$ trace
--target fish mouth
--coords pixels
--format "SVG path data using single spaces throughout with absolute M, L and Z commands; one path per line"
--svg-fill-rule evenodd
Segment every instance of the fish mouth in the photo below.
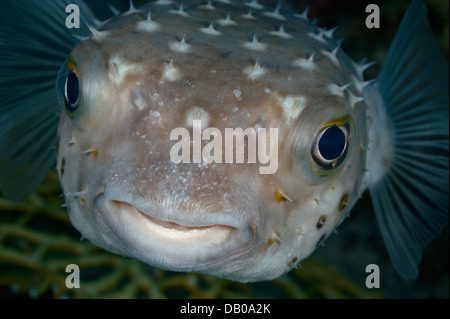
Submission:
M 160 208 L 155 208 L 151 210 L 138 208 L 139 204 L 135 205 L 129 202 L 108 198 L 103 194 L 97 197 L 95 201 L 97 216 L 97 220 L 107 227 L 115 239 L 119 241 L 124 250 L 123 254 L 139 259 L 148 264 L 163 268 L 177 271 L 200 270 L 210 268 L 212 264 L 217 265 L 222 261 L 237 258 L 250 246 L 254 231 L 248 224 L 230 216 L 225 217 L 219 215 L 215 221 L 212 217 L 185 220 L 181 221 L 175 218 L 161 217 Z

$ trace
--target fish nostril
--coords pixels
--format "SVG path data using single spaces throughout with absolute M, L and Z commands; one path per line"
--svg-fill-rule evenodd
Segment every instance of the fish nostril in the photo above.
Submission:
M 65 172 L 65 168 L 66 162 L 65 158 L 63 156 L 59 169 L 60 167 L 60 173 L 61 177 L 63 177 Z
M 326 216 L 325 215 L 321 215 L 318 220 L 316 226 L 317 229 L 322 229 L 325 224 L 326 220 Z
M 95 159 L 97 159 L 99 154 L 99 153 L 98 149 L 92 148 L 93 149 L 88 149 L 84 151 L 81 151 L 80 154 L 84 154 L 89 156 L 89 155 L 93 157 Z
M 346 194 L 348 193 L 344 194 L 340 201 L 339 208 L 340 211 L 342 211 L 348 206 L 347 201 L 348 203 L 348 194 Z
M 281 202 L 287 201 L 291 202 L 293 201 L 283 190 L 279 189 L 277 189 L 274 194 L 274 197 L 276 201 Z

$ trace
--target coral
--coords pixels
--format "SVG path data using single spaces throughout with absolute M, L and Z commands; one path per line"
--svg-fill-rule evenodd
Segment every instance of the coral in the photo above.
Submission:
M 34 195 L 25 203 L 14 203 L 0 196 L 0 297 L 51 298 L 279 298 L 361 298 L 380 297 L 383 293 L 366 289 L 364 285 L 354 283 L 340 275 L 333 266 L 324 265 L 311 258 L 302 263 L 302 266 L 275 280 L 266 282 L 250 284 L 241 284 L 209 276 L 192 273 L 176 273 L 153 268 L 138 261 L 109 253 L 80 238 L 79 233 L 71 226 L 66 209 L 59 206 L 64 202 L 57 195 L 61 193 L 56 175 L 53 171 Z M 68 274 L 65 270 L 68 264 L 77 264 L 80 269 L 80 288 L 68 289 L 65 284 Z

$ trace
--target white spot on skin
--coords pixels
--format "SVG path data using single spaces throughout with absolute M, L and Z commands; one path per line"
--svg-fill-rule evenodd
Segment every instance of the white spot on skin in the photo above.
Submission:
M 170 82 L 173 82 L 179 80 L 181 77 L 181 73 L 178 68 L 173 65 L 173 60 L 171 60 L 170 64 L 164 64 L 164 69 L 161 80 L 160 81 L 161 84 L 166 80 Z
M 176 14 L 187 17 L 189 17 L 189 16 L 184 10 L 183 4 L 182 2 L 178 10 L 170 10 L 171 13 Z
M 279 2 L 276 8 L 273 12 L 265 12 L 263 13 L 265 16 L 280 20 L 282 20 L 283 21 L 287 19 L 279 13 L 281 5 L 281 2 Z
M 253 80 L 261 78 L 265 73 L 265 70 L 259 65 L 258 61 L 257 61 L 254 66 L 250 66 L 245 68 L 244 71 L 245 75 L 246 73 L 250 79 Z
M 149 11 L 147 20 L 138 22 L 136 28 L 137 31 L 150 32 L 155 32 L 159 30 L 160 28 L 160 26 L 151 20 L 151 12 Z
M 148 116 L 144 118 L 146 121 L 150 121 L 151 125 L 154 126 L 163 127 L 161 115 L 159 111 L 155 111 L 151 110 L 149 113 L 149 116 Z M 143 138 L 145 138 L 145 134 L 144 137 L 140 137 Z
M 286 32 L 284 28 L 284 24 L 282 24 L 279 29 L 278 31 L 274 31 L 270 32 L 270 34 L 281 37 L 285 39 L 290 39 L 295 38 L 287 33 Z
M 254 35 L 253 40 L 250 42 L 243 43 L 243 46 L 251 50 L 260 51 L 264 51 L 266 48 L 268 46 L 259 42 L 256 35 Z
M 307 59 L 303 58 L 301 58 L 294 60 L 293 65 L 306 69 L 311 71 L 315 69 L 316 67 L 314 61 L 315 52 Z
M 143 70 L 142 66 L 137 64 L 127 63 L 123 62 L 120 58 L 112 58 L 109 62 L 109 74 L 111 81 L 115 82 L 116 84 L 120 84 L 124 79 L 127 73 L 130 72 L 141 73 Z
M 185 126 L 189 128 L 192 128 L 193 120 L 201 120 L 201 124 L 203 128 L 209 127 L 210 114 L 205 110 L 204 109 L 197 106 L 192 108 L 187 114 L 185 122 Z
M 306 103 L 306 98 L 303 96 L 288 96 L 283 99 L 284 98 L 279 98 L 279 102 L 283 109 L 288 122 L 292 119 L 296 120 L 305 107 Z
M 221 20 L 218 20 L 217 23 L 223 26 L 231 26 L 236 25 L 236 22 L 231 19 L 231 17 L 230 13 L 228 13 L 226 18 Z
M 243 18 L 251 20 L 256 20 L 256 17 L 253 16 L 251 10 L 249 10 L 246 14 L 242 15 Z
M 254 125 L 253 125 L 255 129 L 262 128 L 266 128 L 266 126 L 267 118 L 265 117 L 262 117 L 258 118 Z
M 159 94 L 155 92 L 151 97 L 152 101 L 154 101 L 158 99 L 160 95 Z
M 201 28 L 200 31 L 206 34 L 212 35 L 214 36 L 218 36 L 222 34 L 220 32 L 215 30 L 212 21 L 208 28 Z
M 173 42 L 169 44 L 169 48 L 173 51 L 179 52 L 182 53 L 187 53 L 191 51 L 191 47 L 188 43 L 187 45 L 185 38 L 186 38 L 186 36 L 185 34 L 180 42 Z
M 241 101 L 242 100 L 241 95 L 242 93 L 240 89 L 235 89 L 233 92 L 233 93 L 238 101 Z
M 142 92 L 142 91 L 138 89 L 133 92 L 132 100 L 134 105 L 134 106 L 140 110 L 142 110 L 145 106 L 145 101 L 143 97 Z

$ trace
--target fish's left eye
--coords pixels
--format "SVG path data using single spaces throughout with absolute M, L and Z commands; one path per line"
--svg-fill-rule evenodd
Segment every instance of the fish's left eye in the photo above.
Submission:
M 349 123 L 346 123 L 340 126 L 335 124 L 327 126 L 322 129 L 317 133 L 312 146 L 311 155 L 313 160 L 320 168 L 327 169 L 337 168 L 345 158 L 348 151 L 349 143 L 351 135 Z
M 74 71 L 70 71 L 67 75 L 65 83 L 64 98 L 65 105 L 68 111 L 72 113 L 77 109 L 77 107 L 79 99 L 79 80 L 77 75 Z

